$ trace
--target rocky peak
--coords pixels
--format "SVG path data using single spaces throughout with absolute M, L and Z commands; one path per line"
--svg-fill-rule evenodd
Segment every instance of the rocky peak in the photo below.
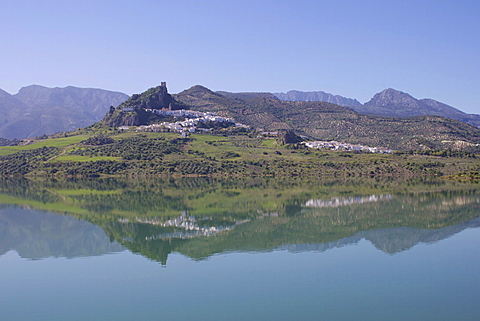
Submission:
M 111 108 L 102 121 L 109 126 L 113 127 L 117 127 L 122 125 L 131 126 L 145 125 L 151 123 L 152 119 L 156 116 L 152 113 L 147 112 L 146 109 L 185 109 L 184 105 L 178 103 L 168 92 L 165 82 L 162 82 L 160 86 L 153 87 L 140 94 L 135 94 L 115 109 Z
M 162 82 L 160 86 L 155 87 L 151 88 L 144 92 L 140 94 L 134 94 L 123 104 L 119 107 L 131 107 L 145 109 L 157 109 L 170 108 L 173 101 L 173 97 L 169 94 L 165 82 Z
M 379 93 L 375 94 L 373 98 L 368 102 L 364 104 L 367 106 L 388 106 L 394 104 L 399 104 L 411 106 L 418 105 L 419 101 L 410 95 L 401 91 L 396 90 L 391 88 L 388 88 Z

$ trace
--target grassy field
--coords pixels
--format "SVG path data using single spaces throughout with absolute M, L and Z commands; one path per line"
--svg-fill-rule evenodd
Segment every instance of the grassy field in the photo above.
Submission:
M 53 147 L 62 148 L 70 146 L 78 143 L 86 139 L 91 136 L 83 135 L 77 135 L 79 136 L 74 136 L 62 138 L 58 138 L 37 140 L 33 143 L 28 145 L 20 146 L 4 146 L 0 147 L 0 155 L 7 155 L 15 153 L 21 151 L 37 149 L 43 147 Z

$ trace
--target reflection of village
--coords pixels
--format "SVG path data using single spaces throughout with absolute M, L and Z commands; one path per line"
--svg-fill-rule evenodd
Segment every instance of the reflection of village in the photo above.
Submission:
M 236 221 L 230 225 L 220 226 L 207 226 L 201 225 L 198 223 L 212 221 L 211 217 L 203 217 L 198 219 L 194 216 L 187 215 L 187 212 L 182 212 L 181 216 L 164 221 L 155 218 L 147 219 L 136 218 L 135 223 L 154 225 L 166 228 L 173 228 L 173 230 L 168 232 L 159 233 L 151 236 L 145 237 L 145 240 L 168 239 L 187 239 L 202 236 L 213 236 L 223 232 L 230 231 L 239 225 L 251 221 L 247 220 Z M 304 206 L 309 207 L 321 208 L 330 207 L 340 207 L 355 204 L 359 204 L 389 200 L 394 197 L 389 194 L 377 195 L 349 197 L 342 198 L 338 197 L 326 200 L 320 199 L 312 199 L 307 201 Z M 279 216 L 279 212 L 267 212 L 259 211 L 260 218 L 271 217 L 275 217 Z M 118 222 L 126 224 L 130 223 L 129 219 L 121 218 Z
M 171 123 L 169 122 L 164 122 L 156 124 L 146 125 L 135 127 L 136 131 L 150 131 L 155 132 L 168 131 L 181 133 L 185 135 L 188 133 L 193 133 L 199 131 L 208 132 L 212 130 L 212 128 L 205 128 L 199 127 L 199 124 L 214 123 L 228 123 L 226 125 L 247 128 L 248 126 L 235 122 L 233 119 L 219 116 L 212 112 L 202 112 L 190 110 L 175 110 L 163 109 L 159 110 L 155 109 L 145 109 L 145 111 L 162 116 L 169 116 L 177 118 L 184 118 L 184 120 Z M 125 126 L 120 126 L 119 130 L 127 130 L 131 127 Z
M 305 203 L 305 207 L 325 208 L 326 207 L 338 207 L 350 205 L 355 204 L 361 204 L 365 203 L 382 201 L 389 200 L 393 199 L 393 196 L 389 194 L 383 194 L 379 195 L 362 196 L 348 197 L 342 197 L 344 198 L 337 197 L 326 200 L 320 199 L 313 199 L 309 200 Z
M 310 148 L 322 149 L 337 150 L 365 152 L 378 153 L 391 153 L 394 151 L 389 149 L 381 147 L 370 147 L 361 145 L 357 145 L 346 143 L 334 141 L 311 141 L 302 143 L 306 146 Z
M 168 228 L 169 227 L 178 228 L 182 230 L 175 230 L 171 232 L 160 233 L 152 236 L 146 237 L 146 240 L 165 239 L 179 238 L 184 239 L 201 236 L 212 236 L 222 232 L 228 231 L 243 223 L 248 222 L 248 220 L 237 221 L 231 225 L 225 226 L 202 226 L 198 225 L 198 221 L 207 221 L 212 219 L 207 216 L 197 220 L 196 216 L 187 216 L 187 212 L 182 212 L 182 214 L 176 218 L 165 221 L 161 221 L 156 219 L 143 219 L 137 218 L 136 223 L 155 225 Z M 120 219 L 119 223 L 129 223 L 129 219 Z

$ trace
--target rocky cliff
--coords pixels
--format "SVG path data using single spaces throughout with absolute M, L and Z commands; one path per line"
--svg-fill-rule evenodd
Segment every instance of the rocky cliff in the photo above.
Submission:
M 151 88 L 140 94 L 135 94 L 115 109 L 111 108 L 109 112 L 105 116 L 102 122 L 110 127 L 127 126 L 136 126 L 150 124 L 154 119 L 158 121 L 158 116 L 146 111 L 146 109 L 168 109 L 173 110 L 186 108 L 187 107 L 177 102 L 168 92 L 165 81 L 159 86 Z

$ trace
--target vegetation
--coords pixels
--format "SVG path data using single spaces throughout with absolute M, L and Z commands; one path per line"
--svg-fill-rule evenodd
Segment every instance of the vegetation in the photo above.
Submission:
M 91 137 L 81 142 L 82 144 L 87 145 L 98 146 L 102 145 L 111 144 L 115 142 L 112 138 L 103 135 L 103 134 L 99 134 L 101 135 Z
M 0 146 L 0 176 L 7 176 L 80 177 L 117 176 L 275 176 L 320 178 L 331 177 L 361 177 L 378 176 L 387 177 L 442 176 L 454 178 L 468 176 L 475 180 L 479 154 L 480 130 L 469 125 L 435 116 L 425 116 L 407 119 L 382 118 L 360 115 L 350 109 L 323 102 L 286 102 L 263 95 L 221 95 L 198 85 L 173 97 L 167 92 L 166 85 L 162 85 L 133 96 L 117 108 L 111 108 L 102 122 L 70 133 L 61 133 L 37 140 L 26 146 Z M 194 134 L 187 138 L 181 138 L 179 133 L 135 133 L 132 129 L 124 133 L 115 126 L 146 124 L 164 117 L 145 110 L 185 106 L 201 111 L 216 112 L 221 115 L 232 117 L 238 122 L 247 124 L 256 129 L 234 126 L 230 123 L 200 123 L 198 127 L 210 128 L 210 134 Z M 302 139 L 296 134 L 303 134 L 315 138 L 330 139 L 379 147 L 397 148 L 401 151 L 391 155 L 358 153 L 308 149 L 298 142 Z M 257 129 L 274 130 L 278 133 L 276 137 L 264 137 Z
M 0 138 L 0 146 L 14 146 L 18 145 L 21 141 L 17 139 L 13 139 L 11 140 L 3 138 Z
M 436 151 L 400 152 L 393 154 L 373 154 L 309 149 L 298 143 L 284 144 L 280 141 L 258 137 L 256 132 L 243 129 L 230 132 L 230 127 L 219 131 L 223 135 L 209 135 L 195 134 L 188 138 L 181 138 L 179 134 L 167 133 L 122 133 L 111 130 L 108 137 L 103 134 L 102 130 L 82 130 L 83 135 L 61 138 L 45 139 L 26 146 L 0 147 L 0 168 L 2 176 L 107 176 L 276 176 L 319 178 L 326 177 L 356 177 L 379 176 L 385 177 L 446 176 L 461 172 L 475 171 L 479 165 L 476 154 L 454 151 Z

